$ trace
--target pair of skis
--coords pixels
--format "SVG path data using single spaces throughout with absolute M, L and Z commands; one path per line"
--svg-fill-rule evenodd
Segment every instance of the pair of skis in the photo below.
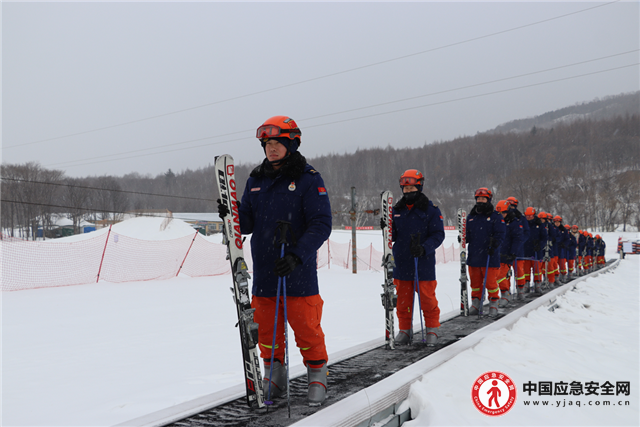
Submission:
M 393 269 L 395 265 L 392 249 L 392 218 L 393 196 L 390 191 L 384 191 L 381 195 L 381 212 L 382 221 L 386 226 L 382 228 L 383 238 L 383 249 L 382 266 L 384 269 L 384 276 L 383 293 L 381 294 L 382 304 L 385 310 L 385 339 L 387 349 L 395 349 L 394 323 L 395 321 L 393 311 L 397 304 L 397 296 L 395 292 L 395 286 L 393 283 Z
M 221 202 L 230 213 L 223 219 L 223 242 L 227 247 L 227 257 L 231 264 L 233 283 L 232 291 L 237 310 L 239 328 L 244 368 L 247 404 L 251 407 L 263 408 L 265 399 L 260 366 L 260 361 L 257 349 L 258 339 L 258 326 L 253 319 L 255 309 L 251 308 L 248 283 L 249 275 L 243 252 L 243 242 L 240 229 L 236 180 L 234 162 L 232 157 L 228 155 L 223 155 L 215 158 L 215 178 L 218 188 Z

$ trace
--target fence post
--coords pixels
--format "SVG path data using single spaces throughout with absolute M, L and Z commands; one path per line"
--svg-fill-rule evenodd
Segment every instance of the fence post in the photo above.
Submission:
M 109 239 L 110 234 L 112 226 L 112 223 L 109 228 L 105 243 L 101 260 L 97 277 L 96 283 L 100 282 L 99 281 L 100 276 L 104 258 L 107 246 Z
M 369 263 L 368 270 L 371 270 L 372 268 L 372 255 L 373 247 L 373 243 L 370 243 L 370 259 Z
M 182 262 L 176 274 L 176 278 L 180 272 L 193 244 L 198 234 L 198 230 L 196 230 L 195 234 Z

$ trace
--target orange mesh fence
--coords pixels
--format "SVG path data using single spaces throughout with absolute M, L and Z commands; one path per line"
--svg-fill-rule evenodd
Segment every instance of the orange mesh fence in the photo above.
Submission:
M 5 237 L 0 241 L 1 259 L 0 265 L 1 289 L 5 291 L 21 290 L 95 283 L 100 280 L 114 283 L 166 279 L 182 274 L 192 277 L 212 276 L 230 274 L 230 265 L 226 257 L 226 246 L 211 242 L 198 233 L 173 240 L 143 240 L 124 236 L 114 232 L 110 232 L 91 238 L 74 242 L 44 241 L 29 241 Z M 351 270 L 352 258 L 351 243 L 338 243 L 328 239 L 317 252 L 318 268 L 336 266 Z M 357 250 L 357 271 L 381 271 L 382 253 L 371 245 Z M 453 245 L 449 248 L 440 247 L 436 252 L 437 263 L 459 260 L 459 254 Z M 250 245 L 246 244 L 244 248 L 247 266 L 252 273 L 252 262 Z

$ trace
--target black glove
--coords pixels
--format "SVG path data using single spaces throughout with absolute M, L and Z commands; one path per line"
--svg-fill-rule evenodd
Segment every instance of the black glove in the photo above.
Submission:
M 533 240 L 533 248 L 535 252 L 541 251 L 540 250 L 540 241 L 538 239 L 534 239 L 536 240 Z
M 515 260 L 516 259 L 516 255 L 514 254 L 509 254 L 505 256 L 505 258 L 508 264 L 512 264 Z
M 222 219 L 224 219 L 229 213 L 229 211 L 227 207 L 221 203 L 221 199 L 217 199 L 218 207 L 217 205 L 219 217 Z
M 381 218 L 380 221 L 380 228 L 383 229 L 387 226 L 387 224 L 384 219 L 385 218 Z
M 460 235 L 458 235 L 457 238 L 458 242 L 461 243 L 461 239 L 462 240 Z
M 489 246 L 487 250 L 488 253 L 491 257 L 494 253 L 495 249 L 493 245 L 494 244 L 494 240 L 493 237 L 490 237 L 489 244 Z
M 297 265 L 302 263 L 296 255 L 288 253 L 283 256 L 285 257 L 280 258 L 275 261 L 275 267 L 274 271 L 278 276 L 283 277 L 288 275 L 292 273 L 297 266 Z
M 420 243 L 418 240 L 413 240 L 411 244 L 410 250 L 413 257 L 420 257 L 424 256 L 426 252 L 424 248 Z

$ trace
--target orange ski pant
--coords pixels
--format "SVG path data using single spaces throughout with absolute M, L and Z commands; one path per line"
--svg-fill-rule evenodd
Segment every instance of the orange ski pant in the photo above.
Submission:
M 566 259 L 564 258 L 559 258 L 558 262 L 559 266 L 559 273 L 565 275 L 563 274 L 567 274 L 567 268 Z
M 542 271 L 543 265 L 540 261 L 532 260 L 526 260 L 522 261 L 524 272 L 523 271 L 524 279 L 524 283 L 526 284 L 530 283 L 531 276 L 533 276 L 533 281 L 537 283 L 542 281 Z
M 398 297 L 397 302 L 397 313 L 400 329 L 405 330 L 412 329 L 412 308 L 418 305 L 414 301 L 415 294 L 414 289 L 414 281 L 410 280 L 402 280 L 394 279 L 394 283 Z M 420 296 L 420 307 L 423 313 L 425 323 L 425 327 L 432 328 L 440 327 L 439 317 L 440 313 L 436 296 L 436 292 L 437 280 L 431 281 L 418 281 Z
M 569 273 L 573 273 L 574 271 L 575 260 L 573 259 L 568 259 L 567 261 L 567 265 L 568 271 Z
M 472 299 L 474 298 L 481 299 L 482 295 L 482 288 L 485 275 L 485 271 L 487 276 L 486 283 L 486 288 L 489 301 L 490 300 L 499 300 L 499 289 L 497 281 L 500 269 L 497 267 L 489 267 L 488 270 L 483 267 L 473 267 L 469 266 L 469 273 Z
M 323 301 L 319 294 L 305 297 L 287 297 L 287 320 L 294 332 L 296 343 L 300 350 L 305 366 L 308 361 L 328 360 L 323 330 L 321 324 Z M 260 357 L 264 359 L 271 359 L 276 302 L 276 297 L 263 297 L 253 296 L 251 306 L 256 309 L 254 313 L 254 321 L 258 324 Z M 278 323 L 275 344 L 274 358 L 280 360 L 284 365 L 285 361 L 284 308 L 283 298 L 281 295 L 279 304 Z
M 500 265 L 497 282 L 501 292 L 509 291 L 511 286 L 511 281 L 510 277 L 507 277 L 509 272 L 511 268 L 511 265 L 506 263 L 501 263 Z

